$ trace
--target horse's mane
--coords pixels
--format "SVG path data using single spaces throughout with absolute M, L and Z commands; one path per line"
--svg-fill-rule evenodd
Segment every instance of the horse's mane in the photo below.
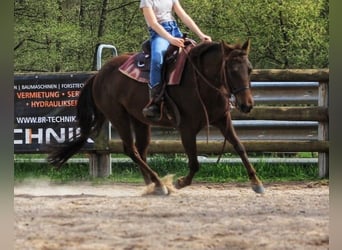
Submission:
M 192 59 L 199 58 L 201 58 L 202 55 L 208 52 L 215 50 L 221 51 L 221 44 L 224 43 L 224 46 L 226 46 L 230 48 L 232 50 L 237 49 L 241 49 L 241 44 L 227 44 L 222 41 L 222 42 L 202 42 L 198 44 L 193 48 L 191 49 L 190 54 L 189 54 Z
M 201 57 L 201 55 L 202 55 L 210 50 L 215 49 L 217 49 L 219 47 L 220 43 L 216 42 L 203 42 L 198 44 L 193 48 L 192 48 L 189 55 L 193 59 L 197 57 Z

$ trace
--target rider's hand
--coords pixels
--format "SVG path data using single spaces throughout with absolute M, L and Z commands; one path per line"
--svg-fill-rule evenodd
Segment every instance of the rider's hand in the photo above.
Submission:
M 173 37 L 169 42 L 173 45 L 179 47 L 184 47 L 184 39 L 182 38 Z
M 210 36 L 204 35 L 201 37 L 200 38 L 202 42 L 211 42 L 212 40 Z

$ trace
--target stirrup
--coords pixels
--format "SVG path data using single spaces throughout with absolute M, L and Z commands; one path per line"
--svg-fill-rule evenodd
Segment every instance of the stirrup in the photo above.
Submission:
M 143 109 L 143 115 L 148 118 L 155 117 L 160 117 L 160 110 L 158 106 L 156 105 L 158 104 L 153 103 L 147 106 Z
M 156 122 L 161 120 L 162 118 L 163 102 L 162 102 L 159 104 L 153 103 L 151 102 L 143 108 L 142 112 L 145 118 L 149 119 L 152 121 L 156 121 Z

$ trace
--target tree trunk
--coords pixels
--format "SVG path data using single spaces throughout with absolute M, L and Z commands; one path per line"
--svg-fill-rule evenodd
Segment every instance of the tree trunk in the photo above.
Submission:
M 62 69 L 62 65 L 61 61 L 60 56 L 57 55 L 62 55 L 61 42 L 59 39 L 60 38 L 57 38 L 56 43 L 56 53 L 58 58 L 57 58 L 54 69 L 55 72 L 60 72 Z M 63 24 L 63 20 L 62 16 L 63 10 L 62 3 L 63 5 L 62 0 L 59 0 L 57 1 L 58 5 L 58 9 L 57 22 L 61 25 Z
M 103 0 L 102 3 L 102 5 L 100 19 L 98 30 L 98 34 L 97 36 L 99 42 L 101 38 L 104 34 L 105 28 L 105 24 L 107 13 L 108 0 Z M 97 49 L 99 45 L 99 43 L 98 43 L 94 52 L 92 68 L 93 71 L 98 69 L 96 69 L 97 61 L 96 63 L 97 58 L 96 53 L 97 55 Z
M 105 24 L 107 13 L 108 0 L 103 0 L 102 5 L 100 20 L 99 24 L 98 33 L 98 38 L 100 38 L 104 35 L 105 25 Z

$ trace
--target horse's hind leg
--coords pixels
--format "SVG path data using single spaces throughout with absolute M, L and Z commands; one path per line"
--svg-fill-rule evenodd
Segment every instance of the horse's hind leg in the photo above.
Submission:
M 230 118 L 230 114 L 228 114 L 228 116 L 215 124 L 213 125 L 217 127 L 218 127 L 224 136 L 227 140 L 229 142 L 232 144 L 235 150 L 239 155 L 247 171 L 248 175 L 249 178 L 251 182 L 252 188 L 256 193 L 264 193 L 264 188 L 261 181 L 259 179 L 256 174 L 256 172 L 254 168 L 249 161 L 248 158 L 245 148 L 238 137 L 233 126 L 232 122 Z
M 149 183 L 151 180 L 155 184 L 155 188 L 153 193 L 160 194 L 164 195 L 169 193 L 167 188 L 161 181 L 157 173 L 150 168 L 145 161 L 141 156 L 138 150 L 133 141 L 133 139 L 131 127 L 131 123 L 129 115 L 124 111 L 120 112 L 113 112 L 115 115 L 115 117 L 111 117 L 110 121 L 117 131 L 123 143 L 124 151 L 138 166 L 144 177 L 145 181 Z

